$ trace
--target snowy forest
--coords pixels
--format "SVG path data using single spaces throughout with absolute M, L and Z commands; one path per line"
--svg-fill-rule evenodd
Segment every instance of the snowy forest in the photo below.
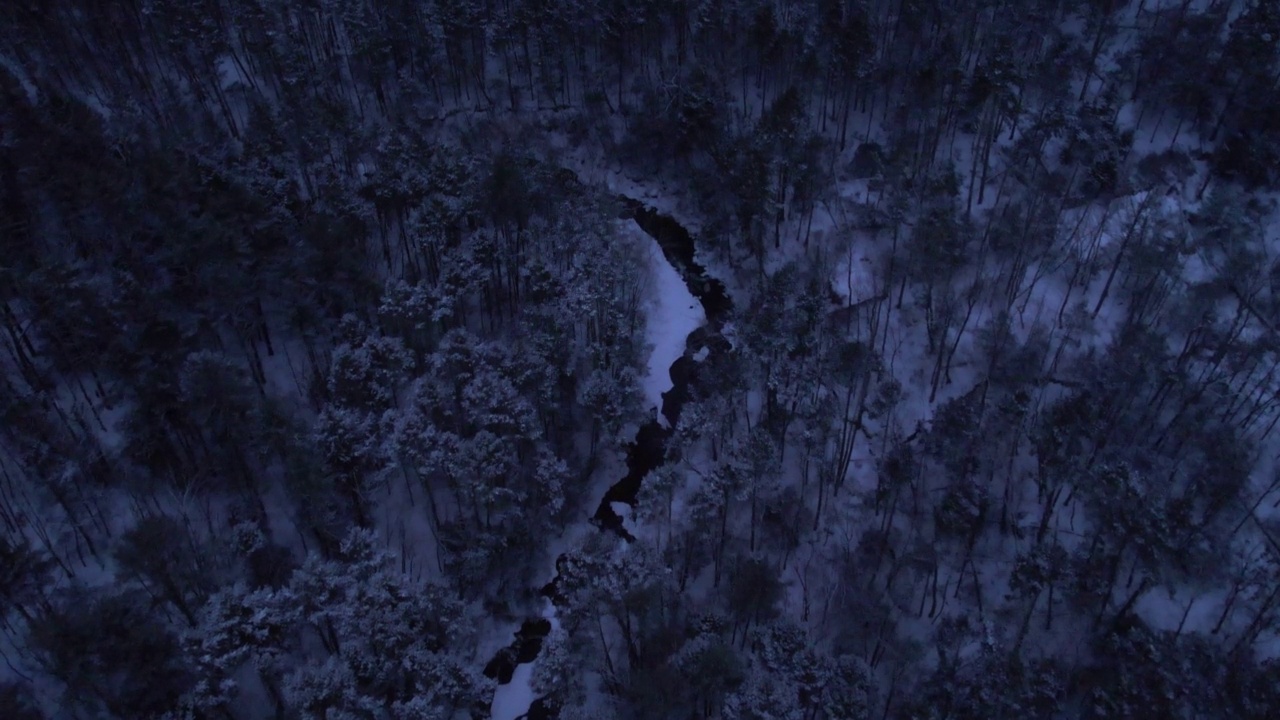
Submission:
M 1272 719 L 1280 715 L 1280 2 L 1246 0 L 4 0 L 0 23 L 0 717 L 13 720 L 840 720 Z

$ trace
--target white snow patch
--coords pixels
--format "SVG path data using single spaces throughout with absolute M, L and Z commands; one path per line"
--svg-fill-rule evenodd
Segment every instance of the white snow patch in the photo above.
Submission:
M 633 535 L 637 533 L 637 527 L 632 515 L 632 509 L 630 505 L 620 502 L 611 502 L 610 506 L 615 513 L 621 518 L 624 529 Z
M 511 682 L 498 687 L 491 706 L 491 720 L 513 720 L 527 713 L 534 699 L 534 694 L 531 684 L 533 672 L 533 663 L 519 665 L 515 668 Z
M 700 303 L 692 296 L 678 272 L 666 259 L 656 241 L 646 235 L 652 268 L 653 292 L 648 304 L 646 339 L 653 349 L 648 362 L 648 371 L 642 385 L 649 407 L 661 408 L 663 394 L 674 386 L 669 373 L 670 366 L 684 354 L 687 335 L 705 322 L 706 318 Z M 659 414 L 659 421 L 666 427 L 666 419 Z
M 832 289 L 850 305 L 857 303 L 875 296 L 879 286 L 875 274 L 876 267 L 871 254 L 869 243 L 856 243 L 851 245 L 846 256 L 839 260 L 832 276 Z

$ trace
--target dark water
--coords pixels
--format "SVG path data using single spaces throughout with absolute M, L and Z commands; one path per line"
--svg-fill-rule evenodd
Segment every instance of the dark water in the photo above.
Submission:
M 525 621 L 516 633 L 513 643 L 499 651 L 484 669 L 484 676 L 497 680 L 499 684 L 506 684 L 511 681 L 517 664 L 531 663 L 540 652 L 544 639 L 551 631 L 551 621 L 541 618 Z
M 558 716 L 558 710 L 545 698 L 539 698 L 535 699 L 531 705 L 529 711 L 524 715 L 518 717 L 517 720 L 555 720 Z
M 695 260 L 696 243 L 690 232 L 671 217 L 645 205 L 641 201 L 620 195 L 617 200 L 621 205 L 619 219 L 633 219 L 641 229 L 655 239 L 663 251 L 665 257 L 679 272 L 691 292 L 702 304 L 709 324 L 718 331 L 732 310 L 732 303 L 722 282 L 709 276 L 705 268 Z

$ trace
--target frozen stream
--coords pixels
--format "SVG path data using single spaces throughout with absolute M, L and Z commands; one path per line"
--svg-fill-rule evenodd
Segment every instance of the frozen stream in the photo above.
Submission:
M 684 354 L 688 335 L 706 322 L 704 310 L 686 286 L 680 274 L 666 258 L 660 245 L 652 236 L 646 236 L 655 285 L 647 314 L 646 339 L 653 348 L 648 361 L 647 372 L 642 384 L 649 408 L 656 410 L 659 421 L 664 427 L 669 427 L 667 419 L 660 411 L 663 405 L 663 395 L 673 388 L 672 367 Z
M 530 662 L 517 664 L 509 682 L 498 686 L 491 707 L 491 720 L 517 720 L 521 718 L 536 720 L 537 715 L 531 715 L 530 711 L 535 699 L 535 694 L 531 685 L 536 658 Z M 549 600 L 545 600 L 542 617 L 550 622 L 551 633 L 560 628 L 554 604 Z
M 616 508 L 633 503 L 643 476 L 663 461 L 666 439 L 686 397 L 694 363 L 688 351 L 689 341 L 710 319 L 717 328 L 729 306 L 722 285 L 706 277 L 705 273 L 694 261 L 693 238 L 674 221 L 628 198 L 620 198 L 625 209 L 620 219 L 635 221 L 627 226 L 645 232 L 653 282 L 651 297 L 647 307 L 646 338 L 652 349 L 642 387 L 649 407 L 655 409 L 655 420 L 642 426 L 634 443 L 628 447 L 628 475 L 610 487 L 591 521 L 603 529 L 616 531 L 625 539 L 630 537 Z M 548 626 L 545 622 L 533 635 L 527 622 L 508 651 L 518 658 L 513 670 L 508 659 L 505 669 L 510 673 L 509 681 L 499 685 L 491 705 L 491 720 L 539 720 L 555 716 L 538 701 L 531 685 L 541 643 Z M 541 614 L 552 632 L 559 626 L 553 601 L 547 599 Z M 708 350 L 704 344 L 697 354 L 699 360 L 705 358 Z M 502 682 L 504 672 L 495 668 L 495 672 Z

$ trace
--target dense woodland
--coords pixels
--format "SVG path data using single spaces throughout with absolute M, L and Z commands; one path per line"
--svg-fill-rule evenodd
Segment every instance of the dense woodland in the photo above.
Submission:
M 1280 230 L 1280 4 L 1261 0 L 13 0 L 0 5 L 0 718 L 441 720 L 489 718 L 497 682 L 482 670 L 523 619 L 542 613 L 541 587 L 555 576 L 555 624 L 531 672 L 542 713 L 563 718 L 780 720 L 1074 718 L 1274 718 L 1280 715 Z M 622 534 L 586 522 L 605 489 L 623 475 L 628 442 L 655 413 L 643 390 L 657 317 L 649 239 L 620 217 L 618 194 L 642 195 L 692 230 L 700 259 L 733 295 L 721 350 L 704 354 L 660 466 L 645 478 Z

